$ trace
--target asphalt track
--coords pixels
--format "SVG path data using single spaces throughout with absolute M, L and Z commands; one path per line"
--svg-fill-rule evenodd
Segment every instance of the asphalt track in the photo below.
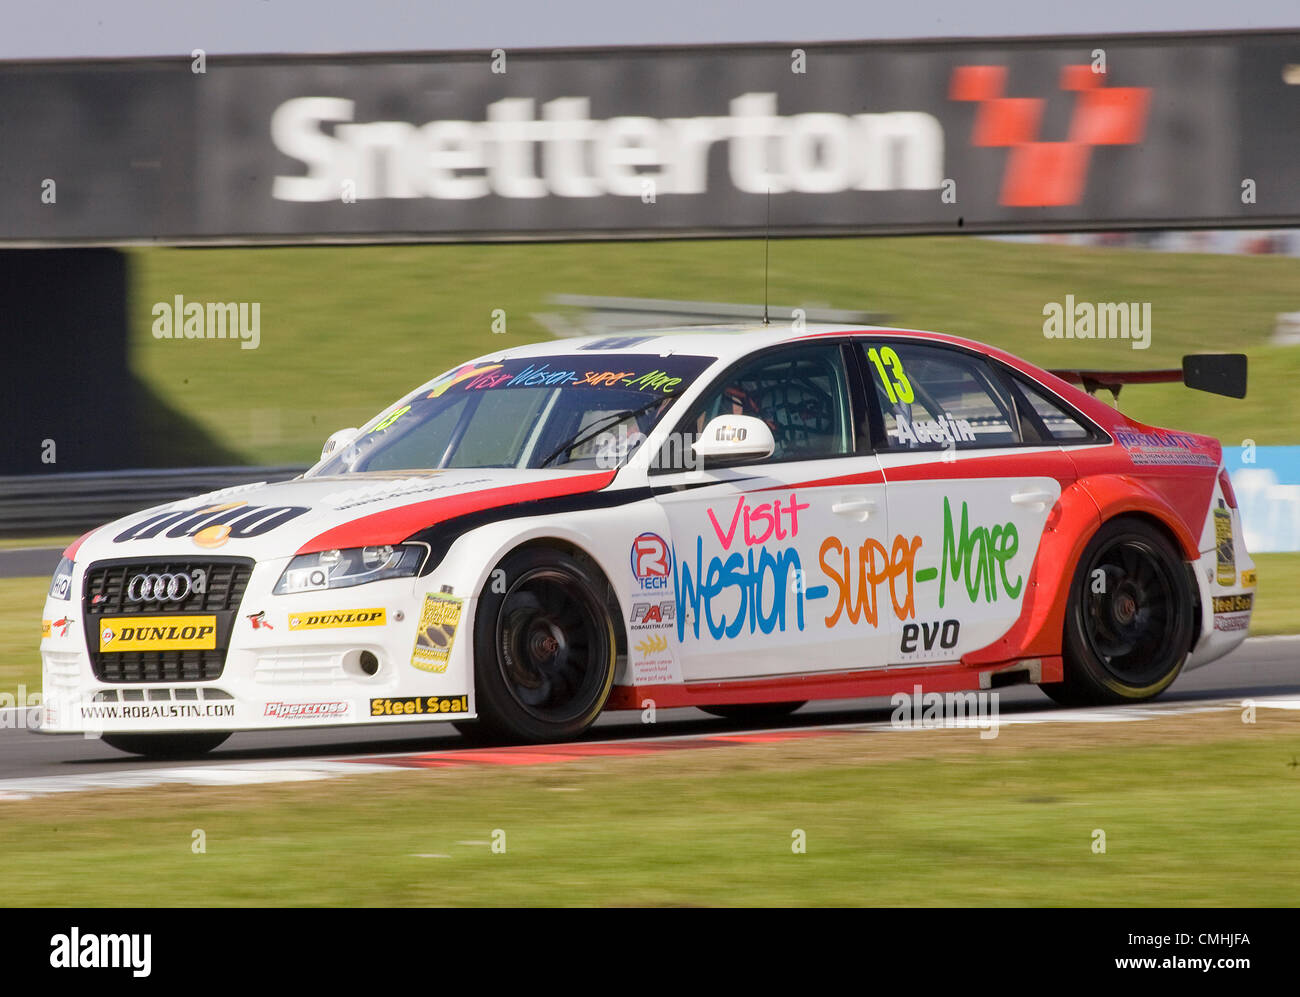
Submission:
M 4 550 L 0 550 L 0 578 L 33 577 L 52 576 L 62 556 L 63 547 L 50 548 L 46 547 L 23 547 Z
M 0 780 L 123 773 L 136 769 L 225 765 L 291 759 L 343 759 L 411 752 L 460 751 L 467 747 L 465 740 L 447 724 L 417 723 L 391 727 L 336 728 L 235 734 L 221 747 L 198 761 L 160 762 L 123 754 L 96 740 L 75 736 L 39 735 L 21 726 L 0 727 Z M 1184 675 L 1155 703 L 1188 705 L 1273 696 L 1300 697 L 1300 637 L 1254 638 L 1225 658 Z M 660 711 L 653 726 L 642 724 L 639 712 L 619 712 L 603 715 L 582 740 L 589 741 L 632 740 L 705 735 L 756 729 L 756 725 L 719 720 L 692 708 Z M 788 718 L 762 726 L 763 730 L 774 731 L 844 724 L 888 723 L 891 712 L 888 698 L 813 702 Z M 999 712 L 1005 717 L 1051 709 L 1054 704 L 1034 686 L 1000 689 Z M 26 714 L 9 712 L 9 725 Z M 1142 706 L 1117 709 L 1141 711 Z

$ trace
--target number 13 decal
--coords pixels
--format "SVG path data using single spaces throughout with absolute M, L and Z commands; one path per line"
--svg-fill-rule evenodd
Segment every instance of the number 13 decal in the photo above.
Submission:
M 884 347 L 879 352 L 873 347 L 868 352 L 868 357 L 875 367 L 891 402 L 896 404 L 900 401 L 911 404 L 914 400 L 914 393 L 911 385 L 905 374 L 901 360 L 892 348 Z

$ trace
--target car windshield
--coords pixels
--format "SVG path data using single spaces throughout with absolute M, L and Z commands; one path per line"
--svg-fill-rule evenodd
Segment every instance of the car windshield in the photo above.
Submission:
M 711 357 L 592 353 L 522 358 L 462 365 L 421 387 L 384 412 L 314 470 L 313 475 L 465 468 L 616 467 L 626 460 L 696 377 L 715 360 Z

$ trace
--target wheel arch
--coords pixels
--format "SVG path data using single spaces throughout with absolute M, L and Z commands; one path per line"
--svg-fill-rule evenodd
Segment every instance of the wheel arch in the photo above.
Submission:
M 1107 475 L 1081 479 L 1066 486 L 1048 518 L 1027 584 L 1026 594 L 1019 619 L 1000 639 L 962 657 L 963 665 L 981 669 L 1022 659 L 1043 658 L 1059 663 L 1063 648 L 1066 609 L 1071 583 L 1084 550 L 1105 524 L 1126 515 L 1147 521 L 1169 539 L 1185 564 L 1199 559 L 1197 538 L 1176 511 L 1147 485 L 1129 475 Z

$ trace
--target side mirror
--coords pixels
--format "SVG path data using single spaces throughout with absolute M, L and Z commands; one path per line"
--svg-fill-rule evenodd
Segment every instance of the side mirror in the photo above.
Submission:
M 713 418 L 706 426 L 691 448 L 702 468 L 722 466 L 766 459 L 774 452 L 775 442 L 770 428 L 761 420 L 752 416 L 724 415 Z
M 322 461 L 356 436 L 359 431 L 358 427 L 351 427 L 334 432 L 329 436 L 323 445 L 321 453 Z

